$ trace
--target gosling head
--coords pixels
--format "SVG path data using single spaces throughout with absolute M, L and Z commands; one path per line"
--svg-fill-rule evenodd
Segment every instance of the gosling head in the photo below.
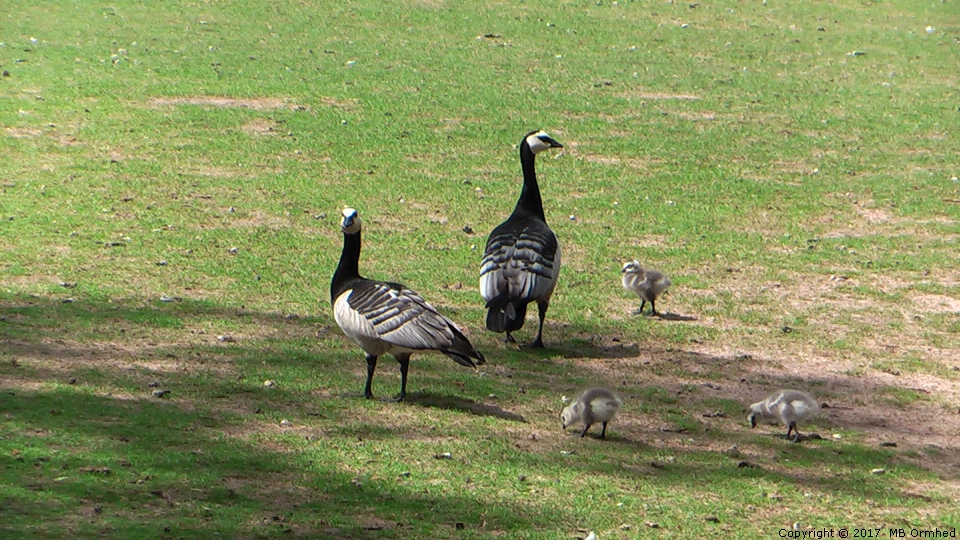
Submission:
M 361 221 L 357 210 L 352 208 L 347 207 L 342 210 L 342 219 L 341 226 L 344 234 L 354 234 L 360 231 L 361 227 Z
M 763 414 L 762 407 L 762 403 L 755 403 L 749 407 L 749 413 L 747 418 L 751 428 L 755 428 L 757 424 L 756 417 Z
M 621 270 L 622 275 L 628 273 L 634 274 L 640 274 L 643 270 L 640 264 L 637 260 L 632 260 L 624 264 Z
M 526 135 L 524 141 L 533 153 L 535 155 L 549 148 L 561 148 L 564 146 L 541 130 L 531 132 Z
M 573 424 L 576 419 L 573 409 L 572 403 L 563 409 L 560 415 L 562 429 L 565 429 L 569 426 Z

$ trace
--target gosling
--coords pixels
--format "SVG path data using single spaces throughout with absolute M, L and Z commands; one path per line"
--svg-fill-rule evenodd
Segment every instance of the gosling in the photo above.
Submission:
M 608 422 L 612 420 L 619 410 L 622 402 L 609 390 L 602 388 L 594 388 L 586 391 L 563 409 L 560 415 L 563 430 L 578 422 L 583 428 L 580 437 L 585 437 L 591 425 L 598 422 L 602 422 L 602 430 L 599 439 L 605 439 L 605 433 Z
M 621 271 L 622 277 L 622 284 L 624 289 L 636 293 L 641 299 L 640 307 L 632 313 L 641 315 L 647 301 L 651 303 L 651 316 L 658 316 L 655 306 L 655 300 L 673 284 L 669 278 L 660 271 L 647 269 L 643 269 L 637 260 L 633 260 L 624 264 Z
M 795 433 L 792 441 L 799 442 L 801 436 L 797 427 L 798 423 L 816 414 L 820 410 L 817 402 L 810 394 L 796 390 L 782 390 L 769 395 L 765 400 L 750 405 L 748 418 L 751 428 L 755 428 L 757 424 L 757 416 L 779 419 L 788 429 L 785 438 L 790 439 L 791 432 Z

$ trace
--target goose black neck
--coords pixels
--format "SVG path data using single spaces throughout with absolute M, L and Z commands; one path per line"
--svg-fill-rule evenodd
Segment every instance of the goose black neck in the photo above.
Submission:
M 541 196 L 536 176 L 535 163 L 535 155 L 525 140 L 520 147 L 520 157 L 524 181 L 520 197 L 514 211 L 514 215 L 521 215 L 534 216 L 545 221 L 545 215 L 543 209 Z
M 361 247 L 361 231 L 352 234 L 344 233 L 344 242 L 340 260 L 331 283 L 331 302 L 335 301 L 338 296 L 355 280 L 360 278 L 358 266 Z

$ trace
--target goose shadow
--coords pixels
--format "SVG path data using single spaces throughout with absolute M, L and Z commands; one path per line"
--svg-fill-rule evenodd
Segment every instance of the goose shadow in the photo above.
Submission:
M 449 395 L 443 395 L 421 392 L 408 393 L 405 399 L 406 402 L 420 406 L 465 412 L 477 416 L 489 416 L 517 422 L 527 423 L 526 419 L 521 415 L 506 410 L 496 405 L 479 403 L 465 398 Z
M 658 318 L 665 321 L 682 321 L 686 322 L 699 320 L 694 316 L 689 316 L 675 313 L 665 312 L 659 312 L 656 316 L 650 318 Z

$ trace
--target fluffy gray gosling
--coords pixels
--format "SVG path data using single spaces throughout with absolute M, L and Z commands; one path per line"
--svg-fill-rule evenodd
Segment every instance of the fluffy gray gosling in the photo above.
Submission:
M 793 441 L 798 442 L 800 438 L 800 433 L 796 425 L 819 412 L 819 403 L 808 393 L 796 390 L 781 390 L 770 395 L 761 402 L 750 405 L 748 418 L 751 428 L 755 428 L 757 423 L 757 417 L 775 418 L 783 423 L 788 429 L 786 436 L 789 440 L 792 431 L 794 434 Z
M 624 264 L 621 270 L 623 288 L 634 293 L 642 300 L 639 308 L 632 313 L 637 314 L 642 314 L 645 303 L 649 301 L 651 305 L 651 316 L 657 316 L 655 301 L 672 284 L 669 278 L 661 272 L 656 270 L 644 269 L 636 259 Z
M 578 423 L 583 426 L 580 438 L 585 437 L 591 425 L 598 422 L 603 423 L 600 438 L 604 440 L 607 424 L 614 418 L 621 406 L 621 401 L 609 390 L 602 388 L 594 388 L 586 391 L 563 409 L 560 415 L 563 429 Z

